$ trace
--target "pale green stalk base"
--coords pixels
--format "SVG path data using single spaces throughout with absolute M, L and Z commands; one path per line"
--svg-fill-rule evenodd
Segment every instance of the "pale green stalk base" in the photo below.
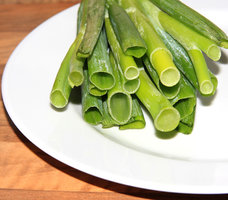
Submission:
M 151 63 L 148 57 L 146 56 L 143 57 L 143 62 L 150 76 L 154 83 L 157 87 L 159 91 L 169 99 L 173 99 L 179 93 L 180 89 L 180 85 L 179 83 L 172 87 L 167 87 L 162 84 L 158 75 L 156 71 L 151 64 Z M 142 63 L 141 65 L 143 66 Z
M 139 74 L 139 71 L 137 67 L 135 66 L 128 66 L 128 68 L 124 71 L 124 75 L 127 80 L 132 80 L 138 78 Z
M 178 111 L 174 108 L 172 106 L 166 97 L 161 94 L 157 89 L 150 79 L 147 75 L 145 71 L 142 69 L 139 76 L 140 80 L 140 86 L 137 92 L 136 93 L 137 96 L 147 109 L 150 113 L 152 117 L 154 120 L 154 125 L 157 130 L 164 132 L 168 132 L 173 130 L 178 126 L 180 119 L 180 115 Z
M 204 95 L 208 95 L 212 93 L 214 88 L 207 66 L 206 62 L 205 61 L 204 57 L 202 53 L 199 49 L 193 49 L 188 51 L 189 55 L 190 56 L 193 63 L 198 80 L 200 92 Z
M 150 59 L 152 64 L 155 68 L 158 73 L 160 80 L 162 84 L 168 87 L 171 87 L 175 85 L 179 82 L 180 78 L 180 73 L 173 63 L 174 62 L 170 59 L 170 55 L 166 52 L 168 51 L 162 49 L 158 49 L 152 54 L 151 55 L 151 59 Z
M 178 126 L 180 118 L 179 112 L 174 108 L 172 107 L 168 107 L 170 108 L 165 108 L 161 110 L 161 111 L 154 120 L 154 123 L 157 130 L 164 132 L 168 132 L 173 130 Z

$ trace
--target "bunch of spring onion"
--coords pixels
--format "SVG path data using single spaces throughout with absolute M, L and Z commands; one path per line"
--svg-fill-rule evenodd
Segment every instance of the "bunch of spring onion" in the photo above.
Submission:
M 64 108 L 68 103 L 72 88 L 81 86 L 82 106 L 82 115 L 85 121 L 94 125 L 102 124 L 103 129 L 118 125 L 120 129 L 145 128 L 145 121 L 141 107 L 143 106 L 147 109 L 151 116 L 155 127 L 158 131 L 167 132 L 174 130 L 187 134 L 192 133 L 196 104 L 196 93 L 206 96 L 214 95 L 217 85 L 217 78 L 209 71 L 203 55 L 204 52 L 211 60 L 218 61 L 221 55 L 220 47 L 228 48 L 228 38 L 224 32 L 206 18 L 177 0 L 83 0 L 78 11 L 77 34 L 64 59 L 57 74 L 50 96 L 51 104 L 57 108 Z

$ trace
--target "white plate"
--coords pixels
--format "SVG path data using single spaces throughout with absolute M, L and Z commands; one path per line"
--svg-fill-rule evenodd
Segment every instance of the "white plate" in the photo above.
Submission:
M 68 165 L 98 177 L 124 184 L 148 189 L 173 192 L 188 193 L 228 193 L 228 132 L 227 128 L 228 98 L 228 77 L 227 52 L 223 51 L 222 61 L 215 63 L 207 60 L 210 67 L 217 76 L 219 81 L 218 91 L 214 98 L 204 98 L 198 99 L 195 127 L 191 135 L 178 134 L 171 138 L 163 139 L 156 135 L 150 118 L 146 115 L 146 128 L 142 130 L 120 131 L 115 128 L 104 130 L 99 127 L 90 126 L 83 121 L 81 115 L 81 105 L 71 101 L 69 105 L 64 111 L 56 111 L 50 106 L 49 96 L 56 73 L 64 56 L 76 34 L 76 16 L 78 4 L 56 15 L 45 22 L 33 31 L 20 43 L 11 56 L 5 68 L 2 81 L 2 90 L 3 98 L 6 109 L 14 123 L 27 138 L 45 152 Z M 228 0 L 207 1 L 207 5 L 199 0 L 186 1 L 188 4 L 199 11 L 224 29 L 228 34 L 228 26 L 227 22 L 228 16 Z

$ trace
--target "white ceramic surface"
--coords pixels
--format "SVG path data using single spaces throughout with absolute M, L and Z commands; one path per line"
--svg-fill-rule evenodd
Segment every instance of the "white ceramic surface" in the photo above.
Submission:
M 228 193 L 228 132 L 227 128 L 228 118 L 228 51 L 222 50 L 222 59 L 216 63 L 207 59 L 209 67 L 217 76 L 219 83 L 215 97 L 209 98 L 198 98 L 195 125 L 194 130 L 191 135 L 178 134 L 174 136 L 170 135 L 165 139 L 155 132 L 153 125 L 149 117 L 145 113 L 146 123 L 146 128 L 142 130 L 120 131 L 116 128 L 104 129 L 86 124 L 81 117 L 81 105 L 72 100 L 64 111 L 57 111 L 50 106 L 49 96 L 55 76 L 62 60 L 70 45 L 73 41 L 76 33 L 76 16 L 78 4 L 60 13 L 49 19 L 34 30 L 20 43 L 11 56 L 5 68 L 2 80 L 2 95 L 7 112 L 17 127 L 28 139 L 45 152 L 57 159 L 77 169 L 108 180 L 137 187 L 155 190 L 185 193 Z M 186 3 L 213 21 L 228 33 L 228 0 L 207 1 L 185 0 Z

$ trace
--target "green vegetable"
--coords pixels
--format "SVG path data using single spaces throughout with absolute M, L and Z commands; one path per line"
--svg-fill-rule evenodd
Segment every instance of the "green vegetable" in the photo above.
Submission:
M 194 66 L 198 80 L 199 86 L 200 91 L 202 95 L 209 95 L 214 94 L 214 93 L 216 89 L 216 85 L 214 85 L 211 79 L 210 73 L 207 67 L 207 65 L 203 55 L 201 51 L 196 49 L 191 49 L 193 50 L 189 50 L 188 52 L 190 56 Z
M 80 5 L 78 12 L 77 25 L 77 36 L 75 42 L 76 43 L 75 46 L 74 51 L 71 58 L 70 63 L 70 73 L 68 77 L 68 81 L 72 88 L 75 86 L 77 87 L 81 85 L 83 83 L 84 79 L 83 73 L 83 69 L 85 61 L 86 60 L 75 55 L 80 45 L 85 33 L 86 25 L 87 14 L 88 0 L 83 0 Z
M 70 61 L 74 51 L 76 43 L 74 41 L 68 51 L 63 60 L 56 76 L 55 81 L 52 88 L 50 96 L 50 100 L 52 105 L 57 108 L 61 108 L 65 107 L 68 103 L 70 94 L 72 89 L 68 82 L 68 78 L 70 71 Z
M 94 85 L 90 82 L 89 85 L 89 93 L 95 96 L 104 96 L 107 92 L 107 90 L 101 90 L 99 89 Z
M 109 112 L 112 118 L 119 124 L 124 124 L 129 121 L 132 111 L 132 100 L 131 95 L 124 90 L 122 82 L 121 75 L 118 69 L 118 67 L 115 61 L 115 59 L 112 53 L 110 51 L 110 61 L 113 68 L 114 75 L 116 82 L 115 86 L 107 92 L 107 103 Z
M 220 51 L 213 42 L 193 31 L 187 27 L 162 12 L 162 11 L 147 0 L 137 1 L 141 3 L 141 8 L 147 16 L 159 34 L 162 38 L 166 45 L 172 53 L 174 61 L 176 65 L 180 70 L 188 79 L 195 88 L 199 89 L 202 95 L 213 95 L 215 91 L 217 85 L 217 81 L 213 74 L 208 70 L 203 56 L 199 48 L 200 46 L 206 52 L 214 59 L 220 57 Z M 164 30 L 164 28 L 176 39 L 185 47 L 185 49 L 175 40 L 168 34 Z M 191 60 L 189 57 L 190 54 Z M 162 28 L 161 23 L 163 26 Z
M 120 130 L 131 129 L 140 129 L 144 128 L 146 123 L 145 121 L 141 107 L 136 97 L 133 97 L 132 106 L 132 112 L 130 120 L 125 124 L 124 125 L 120 125 L 119 128 Z
M 187 134 L 191 133 L 191 131 L 193 128 L 194 122 L 194 118 L 196 103 L 196 92 L 195 90 L 188 80 L 183 76 L 181 76 L 180 85 L 180 90 L 178 94 L 174 99 L 170 100 L 171 104 L 177 109 L 180 114 L 180 123 L 177 128 L 180 132 Z M 185 124 L 188 126 L 182 126 L 183 124 Z M 181 127 L 182 127 L 181 130 L 179 130 L 181 125 Z
M 140 81 L 139 78 L 138 78 L 131 80 L 126 80 L 122 74 L 121 77 L 123 80 L 123 87 L 126 92 L 130 94 L 134 94 L 138 89 L 140 85 Z
M 88 71 L 86 70 L 84 70 L 84 75 L 85 79 L 82 85 L 82 114 L 85 121 L 91 124 L 96 125 L 103 121 L 103 110 L 102 101 L 101 97 L 94 96 L 89 93 L 89 82 Z
M 76 52 L 74 51 L 70 60 L 70 73 L 68 77 L 68 81 L 72 88 L 75 86 L 77 87 L 81 85 L 83 83 L 84 79 L 83 73 L 83 69 L 85 61 L 85 59 L 84 58 L 80 58 L 76 56 Z
M 137 8 L 143 12 L 149 20 L 151 24 L 156 31 L 162 39 L 165 44 L 173 56 L 173 60 L 178 69 L 184 74 L 195 88 L 199 89 L 198 82 L 194 67 L 186 51 L 182 46 L 180 43 L 179 43 L 167 33 L 161 25 L 158 18 L 158 13 L 161 11 L 157 7 L 148 0 L 137 0 L 138 5 Z
M 159 83 L 158 74 L 157 76 L 156 72 L 151 65 L 148 58 L 144 56 L 143 60 L 146 67 L 153 81 L 156 85 L 160 92 L 166 96 L 170 101 L 173 106 L 179 111 L 180 115 L 180 122 L 181 124 L 183 120 L 187 125 L 187 118 L 188 120 L 188 125 L 187 127 L 183 126 L 182 127 L 180 132 L 188 133 L 188 135 L 191 131 L 193 127 L 194 122 L 194 115 L 190 118 L 189 116 L 194 112 L 196 103 L 196 93 L 194 88 L 188 80 L 182 75 L 178 84 L 178 87 L 174 86 L 175 87 L 170 89 L 163 86 Z
M 151 64 L 148 57 L 146 56 L 143 57 L 143 62 L 151 78 L 158 89 L 161 93 L 169 99 L 174 99 L 172 98 L 176 97 L 180 90 L 180 85 L 179 83 L 172 87 L 167 87 L 163 85 L 160 81 L 159 77 L 156 71 Z
M 109 43 L 115 58 L 119 64 L 123 72 L 124 76 L 127 80 L 131 80 L 136 79 L 139 75 L 139 70 L 132 56 L 125 55 L 121 48 L 119 43 L 116 37 L 109 18 L 108 15 L 108 13 L 106 13 L 105 18 L 105 24 L 106 32 L 108 40 Z
M 141 129 L 145 127 L 145 123 L 146 123 L 143 115 L 141 107 L 136 97 L 133 97 L 132 102 L 132 112 L 131 117 L 127 123 L 122 125 L 118 125 L 120 124 L 114 120 L 110 115 L 108 109 L 107 100 L 103 101 L 104 115 L 102 123 L 102 128 L 109 128 L 115 126 L 119 126 L 120 131 L 121 130 L 132 129 Z
M 184 46 L 186 50 L 196 49 L 200 49 L 205 53 L 206 53 L 208 57 L 215 61 L 219 60 L 221 56 L 221 52 L 219 47 L 216 44 L 216 43 L 192 30 L 178 21 L 174 19 L 165 13 L 163 12 L 159 12 L 158 17 L 161 24 L 166 31 L 170 34 Z
M 146 52 L 147 47 L 144 41 L 141 37 L 135 26 L 127 14 L 124 9 L 117 4 L 114 3 L 109 6 L 109 15 L 112 26 L 116 36 L 123 51 L 126 55 L 133 56 L 137 58 L 139 58 L 143 56 Z
M 105 9 L 105 0 L 88 0 L 88 2 L 86 24 L 85 34 L 84 35 L 81 43 L 77 52 L 77 56 L 82 57 L 89 57 L 92 53 L 97 41 L 99 36 L 102 29 L 104 19 Z
M 112 67 L 111 68 L 108 52 L 108 46 L 105 31 L 105 29 L 103 29 L 99 37 L 96 45 L 92 54 L 88 59 L 88 70 L 90 82 L 94 84 L 97 89 L 102 90 L 108 90 L 112 88 L 115 84 L 115 79 L 114 79 Z
M 144 70 L 145 69 L 141 69 L 140 72 L 139 79 L 140 77 L 140 86 L 136 94 L 139 99 L 144 105 L 150 113 L 154 121 L 154 125 L 157 130 L 164 132 L 168 132 L 173 130 L 178 126 L 180 119 L 180 115 L 178 111 L 172 106 L 168 99 L 159 92 L 148 76 Z
M 188 116 L 181 120 L 177 128 L 177 132 L 178 131 L 185 134 L 190 134 L 192 132 L 194 124 L 195 112 L 195 108 L 194 106 L 194 111 Z
M 178 70 L 173 62 L 172 58 L 172 54 L 169 51 L 160 37 L 151 25 L 149 21 L 139 10 L 134 7 L 132 7 L 136 9 L 128 9 L 137 4 L 133 4 L 134 0 L 126 0 L 121 2 L 123 7 L 128 10 L 128 14 L 140 33 L 142 38 L 143 38 L 146 43 L 148 48 L 147 51 L 147 56 L 149 57 L 150 61 L 157 72 L 159 76 L 160 80 L 162 84 L 168 87 L 171 87 L 175 85 L 179 82 L 180 76 L 179 70 Z
M 187 6 L 180 1 L 178 0 L 149 0 L 162 10 L 169 14 L 172 17 L 189 27 L 193 30 L 213 41 L 218 45 L 225 48 L 228 48 L 228 38 L 226 34 L 218 27 L 199 13 Z
M 220 57 L 220 51 L 215 44 L 208 39 L 202 36 L 183 25 L 174 19 L 173 19 L 166 14 L 161 11 L 157 11 L 157 16 L 161 23 L 164 29 L 167 31 L 177 40 L 184 46 L 188 53 L 192 61 L 195 71 L 197 78 L 198 82 L 197 86 L 194 79 L 190 78 L 194 76 L 193 70 L 188 76 L 191 81 L 196 88 L 199 84 L 198 90 L 199 89 L 202 95 L 213 95 L 216 88 L 216 84 L 211 80 L 211 75 L 207 67 L 204 57 L 199 48 L 203 49 L 211 58 Z M 176 58 L 176 63 L 180 63 L 177 65 L 184 71 L 182 66 L 184 66 L 182 62 L 178 62 L 178 51 L 174 55 Z M 152 19 L 151 16 L 151 20 L 155 24 L 157 20 L 156 18 Z M 188 62 L 190 67 L 191 65 L 186 58 L 187 64 Z M 183 52 L 181 48 L 179 52 Z M 162 32 L 160 29 L 160 33 Z M 186 74 L 188 73 L 183 73 Z
M 108 109 L 107 100 L 103 101 L 104 116 L 102 122 L 102 128 L 109 128 L 114 126 L 118 124 L 117 123 L 110 115 Z

